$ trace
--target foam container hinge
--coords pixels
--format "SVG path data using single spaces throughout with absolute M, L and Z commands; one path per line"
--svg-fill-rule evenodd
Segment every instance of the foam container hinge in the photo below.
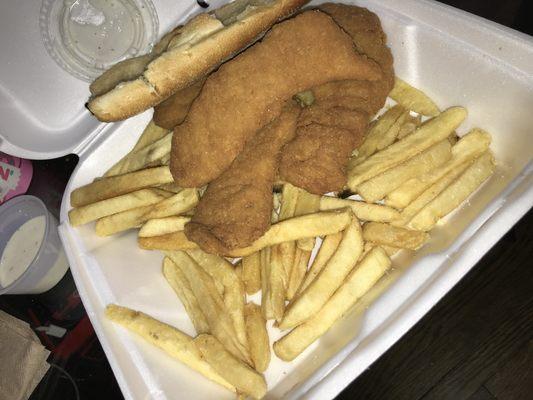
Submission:
M 434 229 L 430 243 L 414 255 L 401 254 L 394 261 L 394 268 L 356 307 L 352 312 L 292 363 L 285 363 L 274 357 L 266 376 L 269 387 L 268 399 L 323 399 L 332 398 L 367 368 L 411 327 L 455 285 L 476 263 L 533 205 L 532 151 L 533 101 L 533 38 L 469 14 L 429 1 L 411 1 L 376 0 L 356 2 L 376 12 L 380 17 L 394 55 L 397 75 L 427 92 L 442 109 L 456 104 L 467 107 L 470 115 L 457 132 L 462 135 L 471 127 L 478 126 L 489 131 L 493 137 L 492 147 L 497 161 L 496 173 L 463 206 Z M 161 273 L 162 253 L 140 250 L 137 245 L 135 231 L 108 238 L 96 238 L 93 224 L 74 229 L 67 222 L 70 192 L 100 175 L 130 149 L 152 115 L 148 112 L 108 128 L 115 130 L 93 142 L 81 156 L 80 162 L 68 185 L 62 205 L 60 232 L 81 297 L 126 399 L 232 399 L 234 395 L 217 386 L 160 351 L 105 319 L 103 314 L 106 304 L 113 302 L 143 311 L 190 334 L 195 332 L 182 306 Z M 158 7 L 159 16 L 167 10 Z

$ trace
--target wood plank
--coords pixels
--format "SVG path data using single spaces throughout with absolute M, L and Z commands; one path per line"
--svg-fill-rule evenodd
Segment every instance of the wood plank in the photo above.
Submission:
M 514 356 L 491 377 L 485 382 L 485 386 L 495 398 L 502 399 L 524 400 L 531 399 L 533 395 L 533 339 L 517 351 Z
M 472 395 L 519 346 L 528 340 L 533 329 L 532 302 L 533 275 L 529 266 L 533 256 L 532 233 L 533 212 L 530 211 L 512 230 L 505 235 L 500 244 L 487 253 L 465 278 L 395 345 L 372 366 L 339 395 L 339 399 L 363 398 L 367 400 L 379 399 L 411 400 L 425 398 L 436 398 L 430 396 L 431 390 L 442 381 L 454 385 L 454 391 L 461 396 L 449 398 L 465 399 Z M 471 384 L 457 378 L 462 371 L 468 372 L 469 379 L 476 380 Z M 484 358 L 489 364 L 487 371 L 482 373 L 484 363 L 476 362 L 475 356 Z M 474 362 L 473 369 L 467 366 Z M 480 379 L 475 378 L 480 373 Z
M 483 386 L 482 386 L 478 388 L 478 389 L 473 395 L 468 398 L 468 400 L 496 400 L 496 398 Z

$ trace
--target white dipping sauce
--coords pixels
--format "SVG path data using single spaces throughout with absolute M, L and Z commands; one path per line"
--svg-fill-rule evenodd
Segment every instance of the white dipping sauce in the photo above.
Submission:
M 26 222 L 16 230 L 9 240 L 2 254 L 0 261 L 0 283 L 3 287 L 7 287 L 23 274 L 32 262 L 36 255 L 40 247 L 44 237 L 46 221 L 44 216 L 39 216 L 31 219 Z

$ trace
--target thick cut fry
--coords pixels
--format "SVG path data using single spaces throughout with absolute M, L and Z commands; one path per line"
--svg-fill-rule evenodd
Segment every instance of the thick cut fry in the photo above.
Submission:
M 302 189 L 298 189 L 298 193 L 296 205 L 294 212 L 294 216 L 299 216 L 317 212 L 319 211 L 320 201 L 320 196 L 315 195 L 308 192 Z M 303 250 L 312 251 L 314 247 L 315 238 L 309 238 L 305 239 L 297 240 L 297 247 Z
M 339 210 L 324 211 L 288 219 L 275 224 L 261 237 L 250 246 L 244 248 L 232 250 L 228 256 L 235 257 L 239 257 L 251 254 L 266 247 L 272 246 L 287 241 L 293 241 L 306 238 L 329 235 L 341 231 L 350 223 L 353 213 L 348 209 L 343 209 Z
M 297 241 L 294 253 L 294 260 L 290 272 L 286 286 L 286 299 L 291 300 L 296 293 L 305 275 L 310 257 L 315 244 L 315 238 L 305 238 Z M 302 189 L 299 189 L 294 216 L 304 215 L 316 212 L 319 210 L 320 200 L 320 196 L 309 193 Z
M 212 334 L 223 343 L 227 350 L 240 359 L 247 363 L 251 363 L 247 350 L 237 339 L 232 320 L 226 310 L 224 300 L 216 288 L 212 277 L 189 256 L 186 253 L 179 251 L 167 252 L 166 255 L 177 265 L 187 278 L 194 294 L 199 301 L 199 305 L 208 322 Z
M 275 320 L 280 321 L 284 313 L 285 308 L 285 304 L 287 284 L 287 277 L 284 265 L 283 264 L 283 255 L 280 249 L 280 245 L 270 247 L 270 260 L 269 267 L 264 269 L 268 274 L 268 281 L 266 291 L 263 295 L 268 297 L 267 305 L 267 311 L 271 312 L 266 314 L 270 316 Z
M 404 208 L 416 198 L 420 195 L 429 187 L 466 162 L 471 161 L 482 154 L 489 148 L 491 140 L 490 134 L 478 128 L 472 130 L 458 141 L 451 149 L 451 159 L 446 163 L 437 168 L 430 170 L 414 178 L 410 179 L 393 191 L 389 193 L 386 199 L 386 204 L 396 208 Z
M 400 217 L 399 212 L 393 208 L 376 204 L 370 204 L 365 202 L 347 199 L 342 199 L 329 196 L 322 196 L 320 199 L 320 210 L 323 211 L 349 207 L 358 219 L 365 221 L 390 222 Z
M 304 351 L 307 347 L 327 331 L 334 323 L 345 315 L 361 297 L 371 289 L 390 267 L 391 263 L 384 250 L 379 247 L 375 247 L 369 251 L 352 271 L 341 286 L 323 307 L 308 320 L 294 329 L 284 337 L 274 343 L 274 353 L 283 360 L 291 361 Z
M 469 166 L 461 176 L 421 210 L 408 224 L 408 227 L 420 230 L 429 230 L 443 217 L 455 209 L 465 200 L 487 179 L 491 176 L 495 168 L 493 156 L 489 151 L 476 160 L 473 164 Z
M 138 234 L 139 237 L 150 237 L 164 235 L 170 233 L 182 231 L 184 230 L 184 226 L 189 220 L 190 222 L 190 217 L 176 216 L 170 216 L 170 217 L 150 219 L 143 224 Z
M 397 139 L 401 139 L 406 136 L 407 136 L 415 131 L 421 124 L 421 115 L 413 116 L 409 115 L 404 122 L 399 131 L 397 137 Z
M 282 190 L 280 210 L 278 218 L 278 221 L 286 220 L 295 216 L 297 202 L 298 202 L 299 189 L 289 183 L 285 183 Z M 282 263 L 284 268 L 286 277 L 284 279 L 287 281 L 294 263 L 296 243 L 292 241 L 281 243 L 277 246 L 279 249 L 279 259 Z
M 147 213 L 143 216 L 145 220 L 170 216 L 184 213 L 192 209 L 198 204 L 199 198 L 198 191 L 193 188 L 183 189 L 183 190 L 171 197 L 157 204 Z
M 447 138 L 452 131 L 456 129 L 465 118 L 467 113 L 465 109 L 461 107 L 452 107 L 422 125 L 412 134 L 396 142 L 380 152 L 374 154 L 353 168 L 348 173 L 348 187 L 354 192 L 358 185 L 365 181 L 410 158 L 437 143 Z
M 413 87 L 404 81 L 398 78 L 395 79 L 395 84 L 388 96 L 406 108 L 420 114 L 427 116 L 435 116 L 439 114 L 439 109 L 435 103 L 423 92 Z
M 266 382 L 263 376 L 235 357 L 229 352 L 225 348 L 214 336 L 203 334 L 195 338 L 194 342 L 202 355 L 202 358 L 221 376 L 235 387 L 238 391 L 246 394 L 256 399 L 260 399 L 266 394 L 267 388 Z
M 121 170 L 123 164 L 125 159 L 132 154 L 145 147 L 155 142 L 163 137 L 169 133 L 169 131 L 158 126 L 151 120 L 142 133 L 137 142 L 130 152 L 127 154 L 109 170 L 103 175 L 106 177 L 116 175 L 113 171 Z
M 263 316 L 266 320 L 273 319 L 274 315 L 271 301 L 270 290 L 270 278 L 271 256 L 271 247 L 267 247 L 260 250 L 261 274 L 261 282 L 262 286 L 261 291 L 261 308 Z
M 172 183 L 168 183 L 164 184 L 158 186 L 160 189 L 174 193 L 178 193 L 182 191 L 184 189 L 173 182 Z
M 213 254 L 209 254 L 200 249 L 187 250 L 187 254 L 199 265 L 217 282 L 223 283 L 224 291 L 224 301 L 227 311 L 233 322 L 237 337 L 239 341 L 245 348 L 248 347 L 244 315 L 245 296 L 244 285 L 235 272 L 233 265 L 223 258 Z
M 288 283 L 286 293 L 286 297 L 288 301 L 292 300 L 299 288 L 304 278 L 307 271 L 308 264 L 311 256 L 311 251 L 299 249 L 297 246 L 295 254 L 295 260 L 291 272 Z
M 264 372 L 268 367 L 271 357 L 268 333 L 266 327 L 266 322 L 261 313 L 261 307 L 252 302 L 245 305 L 245 312 L 246 328 L 251 357 L 255 368 L 258 372 Z
M 101 179 L 76 189 L 71 193 L 70 202 L 72 207 L 79 207 L 99 201 L 135 191 L 141 189 L 160 185 L 173 182 L 173 179 L 167 166 L 151 168 L 122 175 L 114 176 Z
M 372 126 L 368 132 L 362 144 L 357 150 L 357 156 L 350 160 L 350 165 L 357 165 L 377 151 L 381 150 L 392 144 L 398 135 L 401 127 L 409 115 L 409 111 L 399 105 L 396 105 L 383 114 Z
M 194 249 L 198 248 L 197 244 L 188 240 L 183 231 L 179 231 L 158 236 L 148 237 L 138 237 L 138 244 L 140 248 L 148 250 L 161 250 L 165 251 L 178 250 L 185 250 Z
M 352 214 L 350 223 L 347 227 L 336 251 L 319 274 L 301 294 L 290 303 L 279 326 L 280 329 L 286 329 L 294 327 L 308 319 L 319 311 L 339 286 L 355 265 L 357 261 L 362 253 L 364 244 L 360 224 L 356 217 Z
M 222 377 L 206 362 L 202 359 L 201 354 L 191 337 L 171 326 L 161 322 L 141 312 L 112 304 L 106 307 L 106 316 L 111 320 L 121 325 L 139 335 L 150 343 L 158 347 L 174 358 L 177 359 L 209 379 L 225 387 L 230 390 L 235 391 L 235 387 Z
M 103 200 L 77 208 L 75 208 L 69 211 L 69 220 L 72 226 L 78 226 L 98 219 L 107 216 L 124 211 L 157 203 L 171 196 L 171 193 L 165 191 L 160 189 L 152 188 L 147 189 L 142 189 L 137 191 L 112 198 Z
M 172 133 L 167 133 L 165 136 L 150 144 L 143 148 L 131 153 L 126 156 L 106 173 L 106 176 L 110 176 L 122 174 L 139 170 L 144 168 L 148 165 L 157 161 L 170 154 L 170 150 L 172 137 Z
M 342 232 L 326 236 L 323 241 L 317 254 L 296 294 L 298 296 L 303 292 L 322 270 L 327 263 L 330 259 L 337 249 L 340 242 L 342 238 Z
M 184 190 L 157 203 L 150 205 L 136 208 L 104 217 L 98 220 L 95 227 L 97 235 L 102 236 L 108 236 L 122 231 L 141 226 L 146 221 L 151 219 L 177 215 L 192 209 L 198 202 L 199 198 L 196 189 L 184 189 Z
M 242 258 L 242 280 L 243 280 L 246 292 L 249 295 L 253 295 L 261 289 L 261 271 L 260 252 L 256 252 Z
M 400 218 L 391 222 L 392 225 L 397 226 L 407 226 L 410 220 L 430 202 L 434 199 L 445 189 L 451 184 L 471 165 L 473 161 L 468 161 L 458 166 L 449 172 L 443 177 L 428 188 L 406 207 L 402 211 L 400 214 Z
M 429 239 L 429 235 L 425 232 L 411 230 L 382 223 L 370 222 L 363 225 L 363 236 L 364 240 L 378 244 L 383 245 L 413 250 L 417 250 L 419 248 Z
M 205 333 L 209 333 L 210 331 L 208 323 L 199 305 L 198 300 L 195 296 L 186 277 L 176 264 L 166 256 L 163 262 L 163 274 L 168 282 L 184 306 L 187 313 L 192 322 L 197 334 Z
M 375 202 L 383 198 L 387 194 L 397 188 L 404 182 L 411 178 L 415 177 L 426 171 L 433 169 L 442 165 L 451 158 L 451 146 L 448 140 L 445 139 L 409 159 L 403 163 L 384 172 L 358 185 L 357 190 L 359 195 L 368 202 Z

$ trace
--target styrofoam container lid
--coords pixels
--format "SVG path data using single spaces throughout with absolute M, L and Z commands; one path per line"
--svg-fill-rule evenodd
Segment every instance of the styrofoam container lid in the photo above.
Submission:
M 2 59 L 0 66 L 0 151 L 23 158 L 36 159 L 50 159 L 73 153 L 80 155 L 96 138 L 111 133 L 109 128 L 118 124 L 103 124 L 93 117 L 84 106 L 89 96 L 88 82 L 102 70 L 120 59 L 149 51 L 151 43 L 193 13 L 204 11 L 195 1 L 155 0 L 90 0 L 94 7 L 112 5 L 120 10 L 114 14 L 110 12 L 104 16 L 114 25 L 107 26 L 104 21 L 100 26 L 71 23 L 72 19 L 91 20 L 96 24 L 102 16 L 87 8 L 88 0 L 43 0 L 42 4 L 38 1 L 0 1 L 0 52 Z M 108 41 L 88 40 L 76 43 L 76 38 L 85 34 L 102 34 L 105 27 Z M 121 32 L 109 33 L 127 13 L 133 18 L 132 24 L 122 23 Z M 209 2 L 213 7 L 223 2 L 219 0 Z M 121 53 L 114 59 L 110 54 Z M 120 40 L 122 33 L 128 38 Z M 63 37 L 67 45 L 60 43 Z M 139 19 L 143 20 L 141 28 Z

